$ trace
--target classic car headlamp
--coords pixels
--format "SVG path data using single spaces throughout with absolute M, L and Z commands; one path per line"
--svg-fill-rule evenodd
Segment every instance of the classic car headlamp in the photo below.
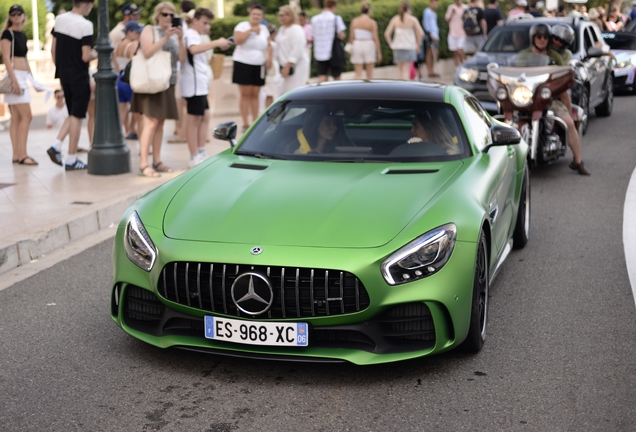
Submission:
M 381 269 L 383 276 L 389 285 L 396 285 L 417 280 L 434 274 L 446 264 L 454 248 L 456 236 L 456 225 L 448 224 L 432 230 L 412 241 L 391 255 L 383 262 Z
M 458 76 L 460 80 L 467 82 L 476 82 L 478 78 L 479 74 L 479 71 L 475 69 L 460 67 L 459 73 Z
M 157 250 L 141 221 L 136 211 L 130 216 L 126 225 L 124 240 L 124 244 L 127 256 L 136 265 L 147 272 L 152 269 L 157 256 Z
M 517 86 L 511 93 L 511 98 L 514 103 L 518 106 L 523 107 L 528 105 L 532 102 L 533 92 L 529 87 L 523 86 Z

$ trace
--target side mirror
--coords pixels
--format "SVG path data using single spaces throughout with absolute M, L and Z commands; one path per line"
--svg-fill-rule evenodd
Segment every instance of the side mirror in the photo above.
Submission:
M 521 136 L 517 129 L 508 126 L 498 125 L 494 125 L 491 129 L 492 137 L 492 146 L 514 145 L 521 143 Z
M 603 48 L 594 47 L 590 47 L 587 51 L 587 57 L 590 58 L 598 58 L 602 57 L 604 53 L 602 49 Z
M 237 124 L 232 121 L 219 123 L 214 129 L 213 134 L 214 138 L 220 140 L 229 141 L 232 147 L 236 146 Z

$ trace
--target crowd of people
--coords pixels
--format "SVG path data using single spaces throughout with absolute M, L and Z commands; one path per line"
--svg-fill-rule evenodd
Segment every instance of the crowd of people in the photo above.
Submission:
M 214 15 L 209 9 L 196 7 L 192 1 L 182 0 L 179 13 L 172 2 L 161 2 L 154 9 L 150 25 L 141 25 L 142 8 L 128 2 L 121 9 L 123 18 L 109 33 L 113 48 L 113 67 L 118 74 L 117 90 L 122 128 L 127 139 L 138 139 L 140 146 L 140 176 L 155 177 L 174 171 L 160 158 L 165 120 L 175 120 L 175 136 L 188 143 L 191 168 L 205 160 L 210 118 L 208 96 L 213 77 L 210 62 L 215 48 L 222 51 L 234 45 L 232 81 L 239 89 L 239 108 L 243 131 L 247 130 L 265 106 L 282 94 L 308 83 L 312 58 L 316 65 L 319 82 L 340 79 L 346 63 L 340 51 L 348 52 L 357 78 L 373 78 L 375 65 L 382 60 L 378 24 L 371 16 L 370 4 L 362 2 L 359 15 L 352 20 L 347 41 L 345 22 L 336 14 L 337 0 L 325 0 L 323 11 L 309 20 L 307 14 L 284 5 L 278 10 L 279 28 L 264 20 L 264 7 L 255 1 L 248 6 L 248 19 L 235 26 L 232 37 L 210 40 L 209 31 Z M 57 139 L 47 151 L 51 161 L 70 170 L 85 170 L 88 165 L 77 158 L 77 153 L 86 150 L 78 145 L 83 119 L 88 118 L 89 139 L 92 143 L 95 84 L 88 64 L 98 56 L 93 47 L 93 25 L 86 17 L 94 7 L 94 0 L 73 0 L 73 10 L 59 15 L 52 26 L 50 49 L 61 88 L 55 92 L 56 104 L 48 113 L 47 126 L 58 130 Z M 13 148 L 13 163 L 37 166 L 37 161 L 27 154 L 28 133 L 32 117 L 27 81 L 33 80 L 26 56 L 26 38 L 22 30 L 27 18 L 21 5 L 13 5 L 1 34 L 1 48 L 6 67 L 6 75 L 14 84 L 12 92 L 3 96 L 11 112 L 10 136 Z M 420 71 L 419 64 L 425 64 L 429 78 L 439 77 L 435 70 L 440 38 L 437 10 L 439 0 L 431 0 L 420 19 L 413 16 L 410 3 L 402 2 L 383 34 L 392 51 L 400 80 L 413 78 L 413 70 Z M 486 7 L 478 0 L 454 0 L 443 15 L 449 26 L 447 41 L 457 67 L 478 49 L 490 31 L 505 19 L 496 0 L 489 0 Z M 169 53 L 171 71 L 168 88 L 156 93 L 135 93 L 124 76 L 136 54 L 149 59 L 161 51 Z M 622 28 L 628 19 L 636 19 L 636 0 L 634 10 L 626 17 L 616 9 L 592 8 L 589 12 L 573 3 L 569 12 L 561 8 L 551 13 L 556 16 L 588 15 L 604 30 L 615 31 Z M 534 3 L 518 0 L 508 16 L 526 14 L 546 16 Z M 67 156 L 62 158 L 62 146 L 67 136 L 69 140 Z

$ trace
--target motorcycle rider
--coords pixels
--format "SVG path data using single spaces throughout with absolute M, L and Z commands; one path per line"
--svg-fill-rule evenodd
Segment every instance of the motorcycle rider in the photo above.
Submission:
M 592 174 L 585 168 L 581 158 L 580 141 L 579 135 L 571 115 L 572 105 L 569 93 L 566 91 L 559 95 L 552 103 L 550 109 L 567 124 L 568 130 L 568 142 L 573 154 L 573 161 L 570 163 L 569 168 L 576 171 L 581 175 L 588 175 Z M 550 48 L 550 42 L 552 38 L 552 32 L 550 26 L 543 23 L 532 25 L 530 32 L 531 47 L 520 52 L 532 52 L 536 54 L 541 54 L 549 56 L 555 64 L 560 66 L 567 65 L 563 58 L 558 51 Z M 558 39 L 563 39 L 559 35 Z
M 562 24 L 557 24 L 553 26 L 551 31 L 552 35 L 552 46 L 561 56 L 564 62 L 567 64 L 572 60 L 572 52 L 568 49 L 574 43 L 575 39 L 574 31 L 570 26 Z

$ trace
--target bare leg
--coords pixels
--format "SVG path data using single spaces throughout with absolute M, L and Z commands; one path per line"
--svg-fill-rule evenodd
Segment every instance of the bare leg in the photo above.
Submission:
M 32 116 L 31 109 L 29 104 L 19 104 L 14 106 L 14 111 L 19 113 L 19 120 L 17 128 L 17 140 L 18 156 L 20 160 L 28 156 L 26 146 L 27 148 L 27 142 L 30 124 L 32 120 Z M 13 120 L 11 125 L 13 127 Z
M 143 123 L 144 126 L 140 138 L 140 168 L 144 168 L 149 165 L 148 161 L 149 149 L 154 139 L 155 132 L 157 129 L 159 120 L 155 118 L 144 115 L 142 115 Z
M 328 75 L 319 75 L 318 79 L 320 83 L 328 81 Z
M 152 142 L 153 161 L 153 165 L 156 165 L 162 162 L 161 157 L 161 149 L 163 136 L 163 132 L 164 120 L 155 119 L 157 120 L 157 125 L 154 134 Z
M 94 116 L 95 110 L 95 99 L 91 99 L 88 106 L 87 115 L 88 115 L 87 130 L 89 137 L 89 141 L 92 146 L 93 141 L 94 127 L 95 120 Z
M 244 128 L 250 125 L 248 117 L 249 113 L 251 93 L 251 86 L 245 85 L 239 85 L 240 97 L 239 104 L 240 112 L 242 119 Z
M 198 148 L 205 148 L 206 143 L 208 139 L 210 119 L 211 117 L 209 109 L 204 111 L 204 115 L 201 120 L 198 129 L 199 133 L 198 140 Z
M 250 92 L 250 105 L 252 117 L 252 121 L 256 120 L 259 114 L 259 99 L 260 87 L 258 86 L 249 86 L 251 87 Z
M 365 65 L 361 64 L 354 64 L 354 79 L 361 79 L 362 75 L 363 67 Z
M 131 132 L 130 127 L 128 104 L 129 103 L 121 102 L 120 101 L 119 106 L 120 119 L 124 130 L 124 134 L 127 135 Z
M 20 115 L 15 105 L 8 105 L 11 116 L 11 121 L 9 131 L 12 144 L 13 156 L 13 160 L 21 160 L 20 151 L 18 143 L 18 132 L 20 120 Z
M 70 116 L 65 119 L 65 120 L 62 125 L 57 136 L 57 139 L 61 141 L 65 141 L 64 140 L 69 133 L 70 129 L 70 124 L 71 118 Z
M 69 150 L 68 155 L 75 155 L 77 151 L 83 119 L 73 116 L 69 116 L 70 121 L 69 136 Z
M 366 78 L 366 79 L 370 80 L 373 79 L 374 65 L 375 64 L 365 64 Z
M 189 151 L 191 156 L 197 155 L 199 140 L 198 142 L 199 131 L 199 127 L 201 122 L 202 116 L 188 114 L 186 119 L 187 129 L 187 140 Z

